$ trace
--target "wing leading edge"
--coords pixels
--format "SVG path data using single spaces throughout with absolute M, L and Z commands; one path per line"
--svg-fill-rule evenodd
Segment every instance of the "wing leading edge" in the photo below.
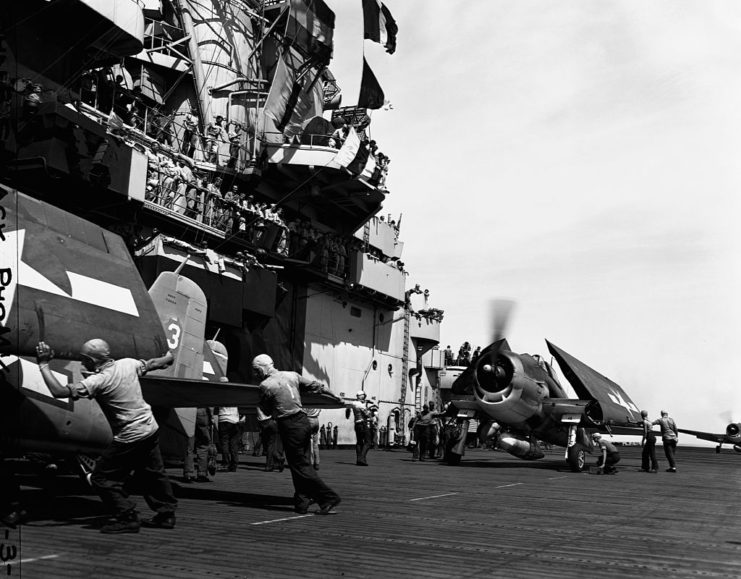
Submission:
M 692 435 L 699 439 L 706 440 L 718 443 L 727 442 L 727 438 L 726 434 L 722 433 L 710 433 L 698 431 L 683 429 L 678 429 L 679 432 Z
M 143 394 L 147 402 L 153 406 L 185 408 L 190 407 L 225 406 L 256 406 L 259 402 L 259 386 L 248 384 L 229 382 L 214 382 L 154 375 L 147 375 L 140 378 Z M 306 406 L 321 408 L 343 408 L 345 404 L 337 402 L 334 398 L 322 394 L 302 393 L 302 401 Z

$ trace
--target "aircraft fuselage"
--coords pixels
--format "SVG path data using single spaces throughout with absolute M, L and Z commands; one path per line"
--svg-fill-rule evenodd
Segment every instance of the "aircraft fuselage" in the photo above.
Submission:
M 24 357 L 4 356 L 2 361 L 8 369 L 0 372 L 0 386 L 2 390 L 3 404 L 0 408 L 0 437 L 3 452 L 8 455 L 36 452 L 55 454 L 84 454 L 97 455 L 111 443 L 112 433 L 106 418 L 96 402 L 86 399 L 55 399 L 46 386 L 35 361 Z M 50 366 L 62 383 L 80 379 L 79 363 L 65 360 L 53 360 Z

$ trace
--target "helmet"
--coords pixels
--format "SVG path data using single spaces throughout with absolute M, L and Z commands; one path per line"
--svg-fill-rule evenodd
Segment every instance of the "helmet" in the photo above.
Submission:
M 366 393 L 362 390 L 361 390 L 357 392 L 356 395 L 357 398 L 364 398 L 366 397 Z
M 595 440 L 597 440 L 601 438 L 601 434 L 598 432 L 596 432 L 592 434 L 592 438 Z
M 80 354 L 99 362 L 109 359 L 111 355 L 108 343 L 101 339 L 92 339 L 84 343 L 80 350 Z

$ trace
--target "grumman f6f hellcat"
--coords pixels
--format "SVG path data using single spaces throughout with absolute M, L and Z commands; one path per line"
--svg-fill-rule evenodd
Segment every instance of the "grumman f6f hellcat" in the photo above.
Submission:
M 731 422 L 726 426 L 725 433 L 713 433 L 684 429 L 677 429 L 682 433 L 693 435 L 699 439 L 715 442 L 717 443 L 716 449 L 716 453 L 720 453 L 723 444 L 731 444 L 734 451 L 741 453 L 741 422 Z
M 498 339 L 482 351 L 480 355 L 452 384 L 447 428 L 445 461 L 456 466 L 464 455 L 469 422 L 476 417 L 479 421 L 478 435 L 481 440 L 524 460 L 535 460 L 545 456 L 540 442 L 566 448 L 566 458 L 573 471 L 582 471 L 586 464 L 586 453 L 594 449 L 588 433 L 595 431 L 609 432 L 612 427 L 635 425 L 640 417 L 640 411 L 620 386 L 548 341 L 550 351 L 579 398 L 569 398 L 551 366 L 539 356 L 513 352 L 505 339 Z

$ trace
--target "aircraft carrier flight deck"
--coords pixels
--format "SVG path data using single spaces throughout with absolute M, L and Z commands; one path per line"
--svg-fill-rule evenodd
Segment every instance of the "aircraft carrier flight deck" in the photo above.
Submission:
M 542 461 L 528 463 L 501 452 L 479 449 L 469 450 L 458 468 L 434 461 L 412 462 L 412 455 L 404 450 L 370 451 L 368 468 L 356 467 L 352 450 L 322 450 L 320 474 L 343 498 L 336 516 L 299 515 L 293 512 L 290 472 L 263 472 L 264 458 L 243 453 L 237 473 L 217 473 L 212 483 L 181 484 L 181 469 L 168 469 L 179 500 L 175 530 L 142 528 L 138 534 L 103 535 L 97 531 L 103 511 L 98 497 L 75 476 L 59 476 L 44 490 L 35 478 L 24 478 L 24 499 L 28 501 L 31 521 L 5 534 L 5 555 L 15 546 L 16 556 L 3 562 L 10 576 L 28 579 L 58 577 L 162 578 L 343 577 L 503 577 L 741 577 L 741 508 L 735 498 L 738 492 L 739 455 L 729 449 L 716 454 L 713 448 L 678 447 L 678 472 L 654 474 L 640 472 L 640 446 L 624 446 L 617 476 L 570 472 L 560 448 L 552 450 Z M 141 496 L 135 497 L 144 516 L 149 512 Z

